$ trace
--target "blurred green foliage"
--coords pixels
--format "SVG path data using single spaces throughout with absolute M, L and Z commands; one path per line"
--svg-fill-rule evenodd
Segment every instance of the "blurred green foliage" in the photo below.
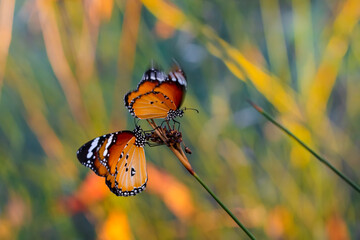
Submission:
M 87 180 L 92 173 L 78 162 L 75 152 L 82 144 L 99 135 L 134 127 L 132 118 L 123 105 L 123 94 L 135 88 L 152 60 L 167 70 L 175 58 L 188 76 L 188 91 L 183 106 L 198 108 L 200 114 L 188 110 L 180 121 L 184 142 L 193 150 L 189 160 L 197 173 L 258 239 L 359 239 L 360 196 L 290 139 L 260 116 L 245 100 L 250 99 L 263 107 L 302 139 L 323 154 L 336 166 L 359 183 L 360 104 L 360 42 L 360 5 L 355 1 L 264 0 L 252 1 L 134 1 L 117 0 L 51 1 L 46 0 L 22 1 L 3 0 L 0 5 L 0 113 L 0 239 L 110 239 L 115 236 L 119 239 L 224 239 L 246 238 L 244 234 L 193 179 L 165 146 L 146 149 L 147 159 L 159 173 L 149 174 L 149 189 L 135 197 L 125 198 L 117 197 L 105 189 L 100 190 Z M 165 182 L 155 181 L 155 174 L 160 178 L 169 177 L 175 190 L 170 192 Z M 189 208 L 186 214 L 176 210 L 178 206 Z M 145 121 L 142 128 L 149 129 Z

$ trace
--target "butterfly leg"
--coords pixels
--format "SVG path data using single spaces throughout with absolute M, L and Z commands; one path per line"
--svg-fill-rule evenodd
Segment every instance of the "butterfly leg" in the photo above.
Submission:
M 172 119 L 173 123 L 173 131 L 175 128 L 176 123 L 177 125 L 177 131 L 179 131 L 181 123 L 180 125 L 180 122 L 176 121 L 177 120 Z
M 173 130 L 173 127 L 172 129 L 168 120 L 167 123 L 169 130 Z
M 163 120 L 160 125 L 160 129 L 163 129 L 164 128 L 164 124 L 167 123 L 168 125 L 168 121 L 167 120 Z

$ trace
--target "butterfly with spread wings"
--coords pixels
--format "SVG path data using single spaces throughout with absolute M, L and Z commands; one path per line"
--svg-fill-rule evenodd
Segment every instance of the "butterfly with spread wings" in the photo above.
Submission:
M 177 64 L 167 75 L 158 69 L 152 68 L 146 71 L 143 76 L 141 81 L 138 85 L 136 90 L 127 93 L 124 98 L 125 105 L 133 116 L 140 119 L 161 119 L 170 120 L 183 115 L 184 111 L 180 107 L 183 101 L 187 86 L 187 82 L 185 74 Z
M 144 148 L 146 142 L 145 135 L 140 127 L 136 127 L 133 131 L 121 131 L 101 136 L 89 141 L 77 150 L 77 157 L 80 163 L 93 170 L 99 176 L 105 177 L 106 181 L 106 184 L 112 192 L 118 196 L 132 196 L 143 191 L 145 189 L 148 178 L 146 168 L 146 162 Z

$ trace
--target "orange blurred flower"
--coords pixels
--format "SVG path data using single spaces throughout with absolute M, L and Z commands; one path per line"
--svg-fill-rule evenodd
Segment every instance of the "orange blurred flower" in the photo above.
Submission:
M 148 170 L 149 180 L 147 188 L 148 188 L 149 192 L 152 192 L 160 196 L 169 209 L 180 219 L 185 220 L 189 219 L 192 215 L 194 211 L 194 206 L 193 201 L 191 197 L 189 189 L 183 184 L 177 180 L 172 176 L 163 171 L 160 171 L 150 164 L 148 164 Z
M 0 2 L 0 36 L 1 34 L 0 43 L 0 94 L 1 92 L 3 78 L 5 71 L 6 62 L 8 54 L 8 52 L 12 37 L 12 33 L 13 17 L 14 12 L 15 0 L 5 0 Z
M 343 240 L 350 239 L 349 236 L 348 230 L 346 224 L 342 218 L 337 214 L 333 214 L 327 219 L 326 224 L 326 229 L 329 240 Z
M 89 16 L 92 22 L 98 22 L 102 20 L 108 21 L 111 17 L 114 3 L 113 0 L 88 0 L 84 1 L 84 3 L 88 11 Z
M 105 198 L 109 194 L 111 193 L 109 189 L 105 183 L 105 179 L 97 176 L 94 172 L 90 172 L 82 183 L 78 190 L 76 191 L 74 195 L 64 200 L 64 203 L 67 209 L 74 214 L 75 213 L 80 211 L 84 211 L 87 207 Z
M 123 240 L 132 239 L 132 236 L 127 216 L 124 212 L 120 211 L 114 211 L 116 212 L 111 212 L 102 227 L 100 228 L 99 239 L 104 240 L 118 240 L 122 239 Z
M 155 28 L 155 32 L 159 38 L 166 39 L 167 39 L 173 36 L 174 34 L 175 29 L 171 26 L 164 22 L 160 20 L 156 22 Z
M 194 211 L 194 205 L 188 188 L 177 180 L 172 176 L 164 172 L 157 169 L 149 163 L 147 169 L 150 180 L 147 185 L 148 192 L 159 195 L 171 211 L 180 219 L 188 219 Z M 77 191 L 70 197 L 63 200 L 63 205 L 73 214 L 80 211 L 84 211 L 87 207 L 100 201 L 110 194 L 112 194 L 106 185 L 104 179 L 91 172 L 87 176 Z
M 265 230 L 270 237 L 276 239 L 287 239 L 289 234 L 292 230 L 294 225 L 293 220 L 292 214 L 283 206 L 277 206 L 268 213 L 267 221 L 265 224 Z
M 171 26 L 175 27 L 176 28 L 181 28 L 186 22 L 186 17 L 182 11 L 175 5 L 168 1 L 156 0 L 142 0 L 142 2 L 147 9 L 151 12 L 159 19 Z
M 11 191 L 9 195 L 9 199 L 3 209 L 4 210 L 0 215 L 1 216 L 0 221 L 0 239 L 16 239 L 17 233 L 18 235 L 19 230 L 28 219 L 29 221 L 29 215 L 31 214 L 29 205 L 25 202 L 23 197 L 16 193 Z

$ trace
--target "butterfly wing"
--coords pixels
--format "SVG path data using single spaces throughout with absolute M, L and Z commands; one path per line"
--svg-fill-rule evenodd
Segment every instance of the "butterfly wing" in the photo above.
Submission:
M 141 95 L 133 100 L 130 106 L 130 113 L 134 116 L 138 117 L 140 119 L 150 119 L 165 118 L 168 116 L 169 110 L 177 110 L 176 106 L 172 100 L 162 93 L 153 91 L 148 93 Z
M 119 196 L 130 196 L 138 193 L 145 189 L 147 179 L 145 154 L 143 149 L 145 141 L 141 135 L 130 131 L 122 131 L 101 136 L 90 141 L 82 146 L 77 152 L 77 156 L 80 163 L 93 170 L 98 175 L 106 178 L 106 183 L 112 192 Z M 121 164 L 125 162 L 126 164 L 129 157 L 131 160 L 128 164 L 129 167 L 125 173 L 129 172 L 129 174 L 125 174 L 122 179 L 118 180 L 117 173 L 119 173 L 118 169 L 122 170 Z M 127 155 L 123 157 L 125 150 Z
M 99 150 L 100 163 L 104 165 L 106 167 L 110 174 L 114 174 L 115 172 L 115 167 L 114 167 L 118 161 L 121 153 L 124 148 L 129 141 L 135 137 L 133 132 L 129 131 L 121 131 L 123 132 L 119 132 L 112 134 L 108 134 L 108 138 L 107 139 Z
M 121 153 L 118 161 L 115 166 L 115 175 L 109 175 L 106 180 L 106 184 L 108 185 L 112 192 L 119 196 L 130 196 L 135 195 L 139 193 L 145 189 L 147 181 L 146 163 L 145 154 L 143 147 L 137 145 L 135 137 L 128 142 L 126 146 Z
M 153 90 L 154 91 L 160 92 L 162 93 L 174 102 L 177 110 L 181 105 L 184 98 L 185 92 L 186 92 L 187 82 L 185 74 L 179 66 L 174 66 L 172 71 L 170 71 L 165 81 L 159 83 Z
M 169 81 L 167 81 L 160 84 L 156 87 L 155 87 L 153 91 L 155 92 L 159 92 L 166 96 L 174 103 L 175 107 L 175 109 L 177 109 L 181 106 L 184 96 L 185 91 L 184 88 L 175 82 Z
M 105 166 L 101 163 L 103 158 L 102 159 L 102 154 L 100 154 L 100 149 L 105 146 L 105 142 L 109 139 L 110 134 L 102 136 L 101 136 L 94 139 L 81 146 L 77 152 L 77 157 L 80 163 L 94 171 L 97 175 L 102 176 L 106 176 L 108 172 L 106 166 Z
M 151 68 L 145 72 L 140 83 L 138 85 L 136 90 L 127 93 L 124 98 L 125 105 L 128 109 L 130 106 L 131 101 L 137 97 L 143 94 L 151 91 L 160 83 L 164 81 L 167 77 L 165 73 L 161 71 L 154 68 Z

